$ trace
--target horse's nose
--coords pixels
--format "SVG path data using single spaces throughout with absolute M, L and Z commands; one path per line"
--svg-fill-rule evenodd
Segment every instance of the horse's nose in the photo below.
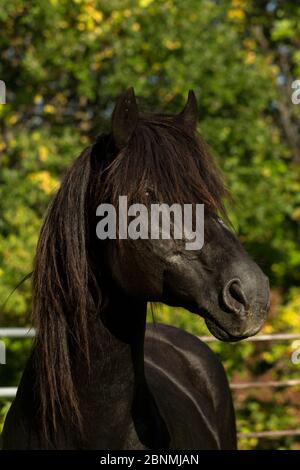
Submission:
M 237 277 L 227 282 L 223 289 L 222 294 L 223 301 L 226 307 L 230 312 L 239 314 L 247 311 L 249 307 L 249 303 L 240 281 Z

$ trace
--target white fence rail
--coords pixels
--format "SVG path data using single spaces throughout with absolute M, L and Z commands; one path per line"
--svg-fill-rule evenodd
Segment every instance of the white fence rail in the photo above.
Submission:
M 1 387 L 0 390 L 0 398 L 6 398 L 10 399 L 14 398 L 17 392 L 17 387 Z
M 32 328 L 0 328 L 0 338 L 27 338 L 34 337 L 35 335 L 35 330 Z

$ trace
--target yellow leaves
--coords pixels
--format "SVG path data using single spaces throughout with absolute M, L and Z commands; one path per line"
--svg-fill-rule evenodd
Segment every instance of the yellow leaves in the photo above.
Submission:
M 244 11 L 240 9 L 235 8 L 233 9 L 229 9 L 227 13 L 227 16 L 229 19 L 240 20 L 245 18 L 245 13 Z
M 94 33 L 94 29 L 103 21 L 104 17 L 103 12 L 98 9 L 94 6 L 92 2 L 89 2 L 89 3 L 82 6 L 82 10 L 80 14 L 78 16 L 78 22 L 79 20 L 78 26 L 77 26 L 80 31 L 93 31 Z
M 263 328 L 263 333 L 266 334 L 270 334 L 274 332 L 274 329 L 272 325 L 268 324 L 266 324 Z
M 256 42 L 252 39 L 248 38 L 243 41 L 244 48 L 245 46 L 246 52 L 245 63 L 248 64 L 252 64 L 254 63 L 256 59 L 256 55 L 255 51 L 256 47 Z
M 232 0 L 231 2 L 231 6 L 227 13 L 227 17 L 230 19 L 237 20 L 243 20 L 245 17 L 246 16 L 245 11 L 246 1 L 244 0 Z
M 170 50 L 176 50 L 180 48 L 181 47 L 181 43 L 178 41 L 166 40 L 165 43 L 164 42 L 166 48 Z
M 38 142 L 41 138 L 41 135 L 39 131 L 36 130 L 32 132 L 31 138 L 34 142 Z
M 296 349 L 300 348 L 300 340 L 294 340 L 291 345 L 291 349 Z
M 86 13 L 97 23 L 101 22 L 103 19 L 103 13 L 95 8 L 95 7 L 91 5 L 87 5 L 86 8 Z
M 267 178 L 272 176 L 272 172 L 270 168 L 266 167 L 262 169 L 261 172 L 262 176 L 266 177 Z
M 117 10 L 113 10 L 115 11 L 112 11 L 110 18 L 114 24 L 115 21 L 117 23 L 121 21 L 122 19 L 122 12 Z
M 245 63 L 248 64 L 252 64 L 254 63 L 256 59 L 256 55 L 255 52 L 251 51 L 250 51 L 246 54 Z
M 295 209 L 294 210 L 291 217 L 293 220 L 300 221 L 300 207 L 298 207 Z
M 43 99 L 42 95 L 38 94 L 36 96 L 35 94 L 34 100 L 33 98 L 34 104 L 39 104 L 41 103 Z
M 54 178 L 52 177 L 48 171 L 42 171 L 38 172 L 29 174 L 27 178 L 32 182 L 37 184 L 38 187 L 47 194 L 51 194 L 57 186 L 58 185 L 58 181 Z
M 277 77 L 278 76 L 280 72 L 280 68 L 275 64 L 271 64 L 273 65 L 270 65 L 269 69 L 273 77 Z
M 246 439 L 242 437 L 239 440 L 239 450 L 249 450 L 256 449 L 257 445 L 259 441 L 257 438 L 252 438 Z M 248 432 L 249 430 L 247 427 L 244 431 L 244 432 Z
M 112 57 L 114 52 L 113 48 L 107 48 L 105 49 L 98 54 L 98 57 L 102 57 L 101 58 L 102 61 L 103 59 Z
M 17 114 L 12 114 L 14 115 L 9 116 L 7 120 L 8 124 L 11 125 L 15 125 L 18 121 L 19 118 Z
M 138 5 L 142 8 L 146 8 L 151 4 L 153 3 L 153 0 L 139 0 Z
M 246 6 L 246 0 L 232 0 L 231 3 L 232 7 L 235 8 L 239 8 L 239 7 L 241 8 Z
M 139 31 L 141 28 L 140 24 L 138 22 L 134 22 L 132 25 L 132 30 L 135 32 Z
M 290 298 L 288 303 L 279 309 L 278 320 L 279 327 L 280 327 L 286 331 L 290 330 L 295 332 L 299 331 L 300 325 L 300 289 L 294 288 L 291 292 Z
M 274 359 L 272 351 L 265 351 L 261 353 L 261 358 L 265 361 L 271 363 L 275 362 L 274 361 Z
M 46 161 L 48 157 L 49 153 L 49 152 L 46 146 L 43 145 L 38 148 L 38 156 L 41 161 Z
M 79 23 L 77 27 L 79 31 L 85 31 L 83 30 L 87 29 L 85 24 L 86 23 L 82 22 L 80 23 Z
M 114 49 L 108 47 L 99 52 L 95 55 L 95 61 L 92 65 L 93 70 L 99 70 L 101 67 L 103 61 L 108 58 L 112 57 L 114 53 Z
M 50 104 L 46 104 L 44 107 L 44 112 L 48 114 L 54 114 L 55 112 L 55 108 L 54 106 Z
M 256 52 L 255 54 L 256 46 L 256 42 L 252 39 L 248 38 L 243 41 L 243 44 L 246 50 L 245 63 L 250 65 L 254 63 L 256 59 Z
M 90 130 L 91 128 L 91 122 L 89 121 L 82 121 L 79 126 L 82 131 L 86 132 Z

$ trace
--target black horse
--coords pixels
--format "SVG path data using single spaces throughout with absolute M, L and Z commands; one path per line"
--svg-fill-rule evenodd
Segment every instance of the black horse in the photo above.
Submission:
M 33 276 L 33 311 L 37 334 L 34 347 L 21 381 L 17 395 L 6 418 L 3 434 L 3 448 L 12 449 L 234 449 L 236 445 L 235 421 L 230 391 L 223 368 L 209 348 L 194 336 L 173 327 L 160 324 L 146 325 L 147 302 L 162 302 L 172 306 L 180 306 L 205 318 L 207 326 L 216 337 L 225 341 L 236 341 L 257 333 L 265 321 L 269 295 L 268 280 L 246 253 L 236 237 L 223 221 L 226 215 L 222 201 L 226 193 L 222 180 L 206 147 L 196 132 L 198 111 L 195 97 L 192 91 L 183 112 L 176 116 L 139 113 L 133 90 L 129 89 L 119 98 L 113 114 L 111 134 L 101 134 L 94 145 L 83 152 L 71 167 L 49 209 L 40 234 Z M 152 202 L 205 204 L 205 243 L 201 251 L 186 250 L 184 240 L 99 240 L 96 235 L 96 208 L 100 203 L 108 202 L 118 206 L 118 195 L 128 195 L 128 203 L 137 202 L 148 205 Z

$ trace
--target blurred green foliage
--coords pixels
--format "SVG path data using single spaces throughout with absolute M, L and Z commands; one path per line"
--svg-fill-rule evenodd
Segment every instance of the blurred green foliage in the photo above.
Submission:
M 0 305 L 19 281 L 30 271 L 42 217 L 66 167 L 100 132 L 108 128 L 115 97 L 123 89 L 133 85 L 143 107 L 177 113 L 183 105 L 189 89 L 194 88 L 200 103 L 200 131 L 210 145 L 223 170 L 234 201 L 229 208 L 231 220 L 247 249 L 270 277 L 273 289 L 273 301 L 270 321 L 264 332 L 284 331 L 299 332 L 300 312 L 300 178 L 300 107 L 291 104 L 291 82 L 300 77 L 300 7 L 293 1 L 207 0 L 63 0 L 0 0 L 0 77 L 7 85 L 7 105 L 0 105 Z M 300 367 L 290 364 L 290 353 L 298 344 L 267 343 L 262 345 L 245 343 L 230 345 L 217 343 L 212 346 L 220 356 L 231 379 L 255 380 L 297 376 Z M 296 426 L 298 390 L 258 394 L 235 394 L 239 431 L 288 428 Z M 30 280 L 20 286 L 0 312 L 0 326 L 20 326 L 30 324 L 31 303 Z M 8 366 L 1 366 L 1 385 L 17 385 L 29 345 L 23 341 L 10 341 Z M 158 320 L 175 324 L 196 334 L 207 333 L 202 322 L 186 312 L 163 307 L 156 314 Z M 297 439 L 286 438 L 281 440 L 242 440 L 242 448 L 298 448 Z M 6 413 L 7 405 L 3 402 L 1 417 Z

